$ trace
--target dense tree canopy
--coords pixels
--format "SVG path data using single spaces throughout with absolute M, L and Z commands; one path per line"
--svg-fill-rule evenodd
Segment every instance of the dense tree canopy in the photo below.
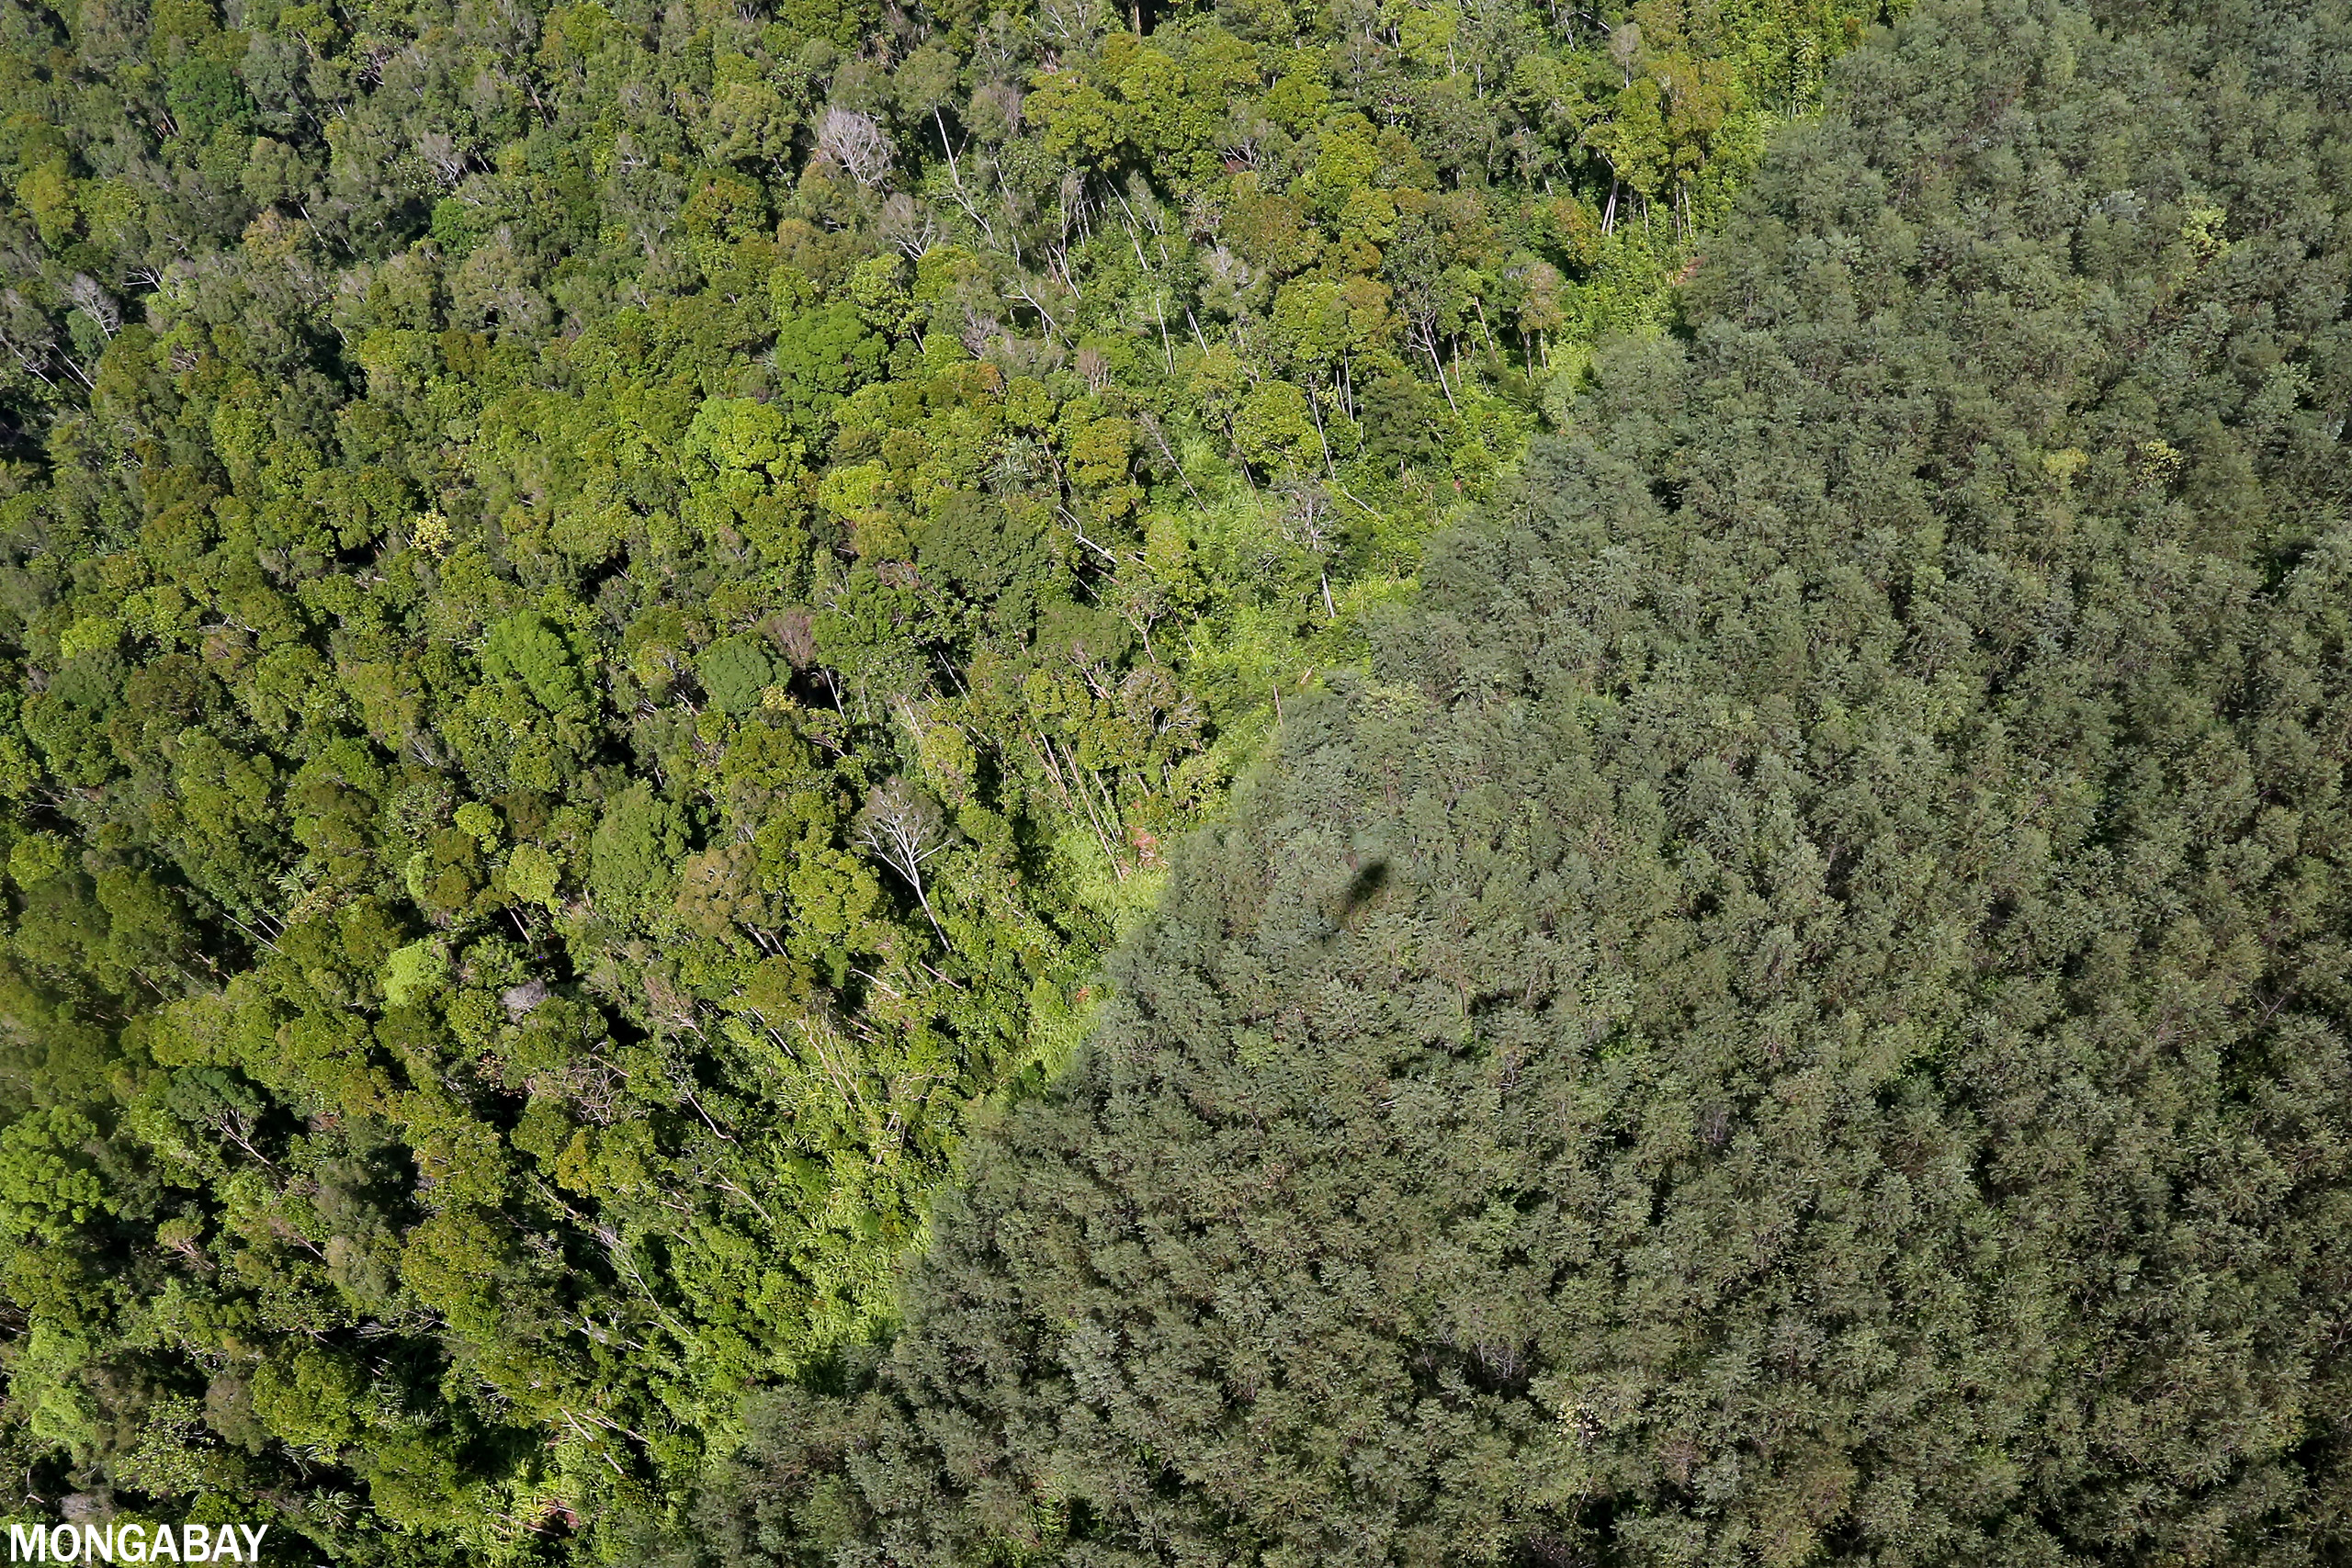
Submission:
M 1534 427 L 1563 413 L 1603 332 L 1659 330 L 1699 238 L 1879 0 L 1295 5 L 650 0 L 0 0 L 0 1445 L 29 1516 L 262 1517 L 342 1562 L 627 1559 L 741 1435 L 740 1401 L 890 1325 L 894 1276 L 976 1106 L 1057 1066 L 1103 996 L 1096 958 L 1162 886 L 1164 844 L 1211 817 L 1292 694 L 1364 654 L 1366 617 L 1411 591 L 1424 539 L 1505 476 Z
M 1066 1080 L 978 1136 L 886 1355 L 842 1361 L 835 1383 L 770 1395 L 679 1560 L 724 1562 L 2324 1563 L 2350 1540 L 2352 1099 L 2345 965 L 2352 916 L 2352 519 L 2347 518 L 2352 12 L 2341 5 L 2071 6 L 2053 0 L 1944 0 L 1844 66 L 1826 118 L 1787 137 L 1683 296 L 1684 332 L 1603 354 L 1591 389 L 1484 518 L 1435 546 L 1419 604 L 1383 622 L 1370 668 L 1291 706 L 1276 761 L 1241 793 L 1233 821 L 1183 850 L 1163 908 L 1121 956 L 1104 1022 Z

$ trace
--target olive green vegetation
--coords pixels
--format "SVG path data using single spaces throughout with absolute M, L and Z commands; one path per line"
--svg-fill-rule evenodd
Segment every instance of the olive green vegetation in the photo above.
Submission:
M 1604 333 L 1661 329 L 1699 235 L 1881 9 L 1876 0 L 1285 5 L 726 3 L 0 1 L 0 1436 L 17 1517 L 260 1517 L 345 1563 L 609 1560 L 672 1520 L 741 1430 L 741 1400 L 889 1328 L 895 1277 L 976 1106 L 1018 1095 L 1064 1060 L 1100 1001 L 1099 956 L 1159 897 L 1165 844 L 1216 814 L 1289 694 L 1365 656 L 1368 616 L 1410 594 L 1423 540 L 1505 475 L 1539 423 L 1564 415 Z
M 1368 669 L 1297 705 L 1229 820 L 1182 849 L 1162 910 L 1114 960 L 1115 995 L 1067 1077 L 977 1133 L 888 1350 L 842 1359 L 831 1384 L 768 1393 L 674 1558 L 696 1563 L 2255 1565 L 2342 1564 L 2352 1547 L 2352 475 L 2343 434 L 2352 399 L 2352 7 L 1932 0 L 1839 69 L 1826 117 L 1781 141 L 1682 299 L 1687 333 L 1602 353 L 1592 388 L 1482 519 L 1433 545 L 1419 604 L 1381 622 Z

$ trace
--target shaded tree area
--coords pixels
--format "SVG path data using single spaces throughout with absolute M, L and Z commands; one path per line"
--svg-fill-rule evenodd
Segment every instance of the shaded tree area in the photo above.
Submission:
M 2352 536 L 2346 534 L 2347 11 L 2342 6 L 1987 4 L 1928 4 L 1840 68 L 1826 117 L 1782 141 L 1685 295 L 1686 335 L 1604 354 L 1592 389 L 1484 518 L 1434 546 L 1419 604 L 1383 623 L 1370 669 L 1290 709 L 1277 756 L 1181 859 L 1164 908 L 1116 960 L 1117 997 L 1067 1079 L 977 1137 L 890 1347 L 763 1402 L 744 1455 L 717 1474 L 684 1562 L 2274 1564 L 2340 1562 L 2346 1540 L 2352 1067 L 2345 1054 Z
M 1097 957 L 1161 886 L 1163 843 L 1209 818 L 1306 673 L 1363 658 L 1366 615 L 1409 592 L 1426 537 L 1505 475 L 1539 422 L 1561 416 L 1603 331 L 1659 329 L 1696 238 L 1878 3 L 1116 6 L 483 0 L 0 0 L 0 1443 L 27 1517 L 263 1517 L 340 1562 L 622 1560 L 740 1434 L 739 1399 L 891 1324 L 894 1274 L 975 1106 L 1057 1066 L 1102 996 Z

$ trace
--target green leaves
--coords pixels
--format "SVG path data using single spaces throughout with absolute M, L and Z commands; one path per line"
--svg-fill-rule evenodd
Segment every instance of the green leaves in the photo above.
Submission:
M 289 1443 L 329 1451 L 340 1450 L 356 1438 L 367 1421 L 367 1381 L 361 1368 L 348 1358 L 312 1347 L 299 1348 L 287 1365 L 266 1361 L 252 1378 L 251 1396 L 256 1415 L 277 1437 Z
M 548 715 L 560 717 L 585 715 L 585 696 L 574 660 L 560 633 L 544 617 L 527 611 L 497 623 L 486 637 L 481 656 L 483 671 L 493 678 L 517 681 Z
M 383 994 L 387 1007 L 404 1007 L 435 1000 L 449 978 L 447 944 L 438 939 L 424 939 L 402 945 L 389 955 L 382 976 Z
M 696 677 L 712 703 L 722 711 L 741 716 L 759 707 L 763 694 L 776 675 L 775 666 L 757 637 L 737 637 L 714 643 L 696 659 Z
M 1243 455 L 1260 467 L 1278 471 L 1313 468 L 1320 463 L 1317 430 L 1306 394 L 1292 383 L 1277 380 L 1262 384 L 1250 393 L 1235 417 L 1235 438 Z
M 787 441 L 786 408 L 743 398 L 707 400 L 697 412 L 684 441 L 687 453 L 704 457 L 723 472 L 729 469 L 787 478 L 797 468 L 799 443 Z M 811 362 L 791 372 L 810 377 L 809 400 L 820 395 L 814 381 L 840 366 L 820 363 L 825 345 L 802 341 L 798 346 L 810 352 Z M 842 384 L 822 389 L 836 393 L 846 389 L 847 376 L 834 378 Z
M 837 400 L 873 379 L 883 360 L 886 344 L 865 327 L 854 304 L 839 303 L 793 314 L 778 323 L 774 360 L 782 400 L 797 429 L 810 430 Z M 759 449 L 755 445 L 729 446 L 725 449 L 748 455 Z M 729 434 L 718 439 L 755 443 L 758 437 Z M 752 421 L 749 412 L 738 411 L 729 415 L 736 422 Z M 740 423 L 727 427 L 729 434 L 741 426 Z M 771 457 L 752 460 L 773 462 Z
M 250 103 L 241 81 L 229 64 L 209 55 L 191 55 L 172 68 L 164 96 L 180 134 L 194 142 L 208 142 L 223 128 L 243 126 L 250 112 Z
M 666 892 L 686 847 L 685 824 L 675 806 L 654 794 L 646 783 L 629 784 L 608 804 L 592 837 L 588 886 L 601 905 L 608 906 L 613 916 L 622 919 Z
M 89 1149 L 98 1141 L 98 1129 L 85 1113 L 67 1108 L 54 1107 L 28 1111 L 0 1131 L 0 1229 L 13 1239 L 29 1235 L 61 1243 L 76 1227 L 116 1209 L 91 1163 Z

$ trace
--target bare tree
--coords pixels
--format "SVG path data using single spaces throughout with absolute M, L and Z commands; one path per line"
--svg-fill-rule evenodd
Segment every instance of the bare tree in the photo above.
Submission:
M 873 187 L 888 176 L 895 155 L 889 138 L 872 117 L 836 107 L 828 109 L 820 124 L 817 136 L 818 151 L 864 187 Z
M 1623 71 L 1623 86 L 1630 88 L 1634 63 L 1642 54 L 1643 41 L 1642 30 L 1638 22 L 1629 21 L 1611 30 L 1608 41 L 1609 52 Z
M 86 274 L 76 273 L 66 288 L 67 297 L 77 309 L 90 317 L 110 339 L 120 330 L 121 319 L 118 304 L 107 291 Z
M 931 210 L 907 195 L 900 193 L 890 196 L 883 204 L 877 223 L 877 231 L 910 259 L 918 259 L 931 248 L 938 237 L 938 226 Z
M 424 133 L 418 140 L 416 151 L 433 171 L 439 184 L 446 188 L 453 187 L 464 177 L 470 162 L 470 155 L 447 133 L 436 130 Z
M 908 882 L 944 947 L 947 940 L 929 903 L 921 867 L 949 843 L 944 815 L 931 798 L 899 776 L 870 791 L 865 809 L 858 818 L 858 841 Z

